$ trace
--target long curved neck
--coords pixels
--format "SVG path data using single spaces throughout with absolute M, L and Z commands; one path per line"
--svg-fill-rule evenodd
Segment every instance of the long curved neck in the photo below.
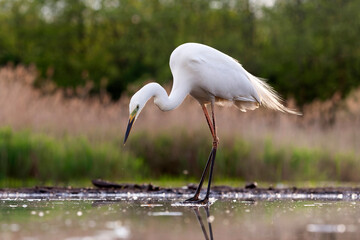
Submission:
M 163 87 L 156 83 L 149 83 L 142 88 L 141 91 L 143 91 L 147 94 L 144 94 L 147 99 L 154 97 L 154 103 L 163 111 L 167 111 L 172 110 L 179 106 L 183 101 L 188 94 L 189 94 L 189 90 L 188 89 L 183 87 L 179 88 L 173 88 L 169 96 L 168 97 L 167 93 Z

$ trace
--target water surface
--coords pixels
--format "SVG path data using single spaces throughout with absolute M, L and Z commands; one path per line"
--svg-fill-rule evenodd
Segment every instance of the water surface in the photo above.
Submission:
M 103 200 L 65 199 L 67 200 L 33 198 L 23 199 L 0 199 L 0 239 L 67 239 L 71 240 L 80 239 L 84 240 L 101 239 L 211 239 L 213 234 L 213 239 L 334 239 L 358 239 L 360 232 L 360 202 L 354 201 L 281 200 L 267 201 L 249 201 L 233 199 L 218 200 L 207 209 L 203 207 L 175 206 L 179 199 L 168 200 L 160 199 L 148 198 L 128 198 L 109 200 Z

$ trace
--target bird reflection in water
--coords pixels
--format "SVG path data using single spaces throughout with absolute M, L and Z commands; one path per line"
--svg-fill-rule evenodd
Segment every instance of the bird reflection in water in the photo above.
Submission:
M 204 236 L 206 240 L 211 240 L 215 239 L 213 237 L 212 226 L 211 224 L 213 220 L 213 216 L 210 215 L 210 211 L 208 206 L 203 206 L 205 207 L 192 207 L 193 211 L 195 214 L 200 225 Z M 208 234 L 206 230 L 206 228 L 203 222 L 203 220 L 200 213 L 200 208 L 204 208 L 204 209 L 206 213 L 206 222 L 208 223 L 209 235 Z M 210 235 L 210 239 L 209 237 Z
M 210 206 L 217 200 L 211 200 L 209 204 L 203 205 L 190 206 L 188 205 L 183 205 L 183 202 L 172 204 L 170 205 L 173 206 L 177 206 L 177 207 L 181 206 L 186 207 L 182 209 L 184 210 L 187 209 L 192 210 L 195 215 L 203 233 L 205 240 L 213 240 L 214 238 L 213 236 L 212 223 L 215 217 L 210 214 Z M 170 212 L 166 210 L 167 211 L 155 212 L 148 212 L 147 214 L 150 216 L 182 216 L 182 211 L 180 212 Z M 114 205 L 119 204 L 119 200 L 101 200 L 99 201 L 93 201 L 92 206 L 95 207 L 99 207 L 109 205 Z M 153 203 L 149 202 L 151 203 L 144 203 L 139 206 L 143 207 L 164 207 L 164 205 L 160 203 Z M 203 208 L 205 212 L 206 216 L 205 220 L 201 215 L 201 208 Z M 208 226 L 208 230 L 207 232 L 206 225 L 206 221 Z

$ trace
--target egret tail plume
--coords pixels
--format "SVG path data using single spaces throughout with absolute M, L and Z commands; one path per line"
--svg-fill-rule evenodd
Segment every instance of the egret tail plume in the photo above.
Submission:
M 287 113 L 298 115 L 302 115 L 301 113 L 286 107 L 281 103 L 282 99 L 272 87 L 265 82 L 265 80 L 256 77 L 249 73 L 245 70 L 248 78 L 254 87 L 259 96 L 260 96 L 261 102 L 260 104 L 267 108 Z

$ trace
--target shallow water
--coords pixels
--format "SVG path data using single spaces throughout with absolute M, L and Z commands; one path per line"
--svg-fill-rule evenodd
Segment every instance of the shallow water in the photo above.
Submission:
M 167 200 L 156 198 L 143 198 L 133 197 L 102 200 L 98 199 L 87 200 L 70 198 L 65 200 L 42 198 L 4 199 L 0 200 L 0 239 L 24 239 L 28 240 L 37 239 L 81 239 L 85 240 L 98 239 L 212 239 L 240 239 L 358 239 L 360 231 L 360 201 L 281 200 L 265 201 L 264 200 L 250 201 L 235 199 L 218 200 L 208 208 L 183 206 L 177 204 L 180 199 Z

